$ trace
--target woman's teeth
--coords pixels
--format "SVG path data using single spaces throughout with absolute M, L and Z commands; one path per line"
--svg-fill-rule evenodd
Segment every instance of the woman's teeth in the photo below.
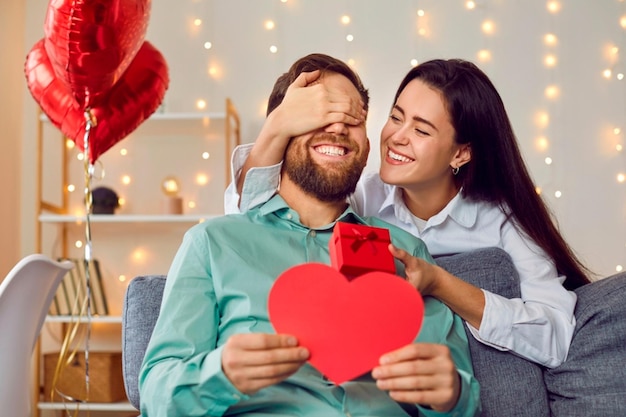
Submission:
M 402 162 L 412 162 L 413 160 L 409 158 L 402 155 L 396 153 L 390 150 L 388 150 L 388 155 L 391 159 Z

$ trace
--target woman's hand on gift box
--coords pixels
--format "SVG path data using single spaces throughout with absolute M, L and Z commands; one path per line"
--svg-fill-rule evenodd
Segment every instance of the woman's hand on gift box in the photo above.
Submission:
M 447 272 L 421 258 L 414 257 L 404 250 L 396 247 L 392 244 L 389 244 L 389 250 L 393 256 L 403 263 L 405 267 L 406 280 L 411 283 L 423 296 L 430 295 L 434 295 L 441 274 Z

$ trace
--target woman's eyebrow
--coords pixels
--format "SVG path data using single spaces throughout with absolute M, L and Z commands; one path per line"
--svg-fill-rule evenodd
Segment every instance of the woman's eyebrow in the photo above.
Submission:
M 428 120 L 418 116 L 413 116 L 412 119 L 414 121 L 424 123 L 428 125 L 438 132 L 439 131 L 437 127 L 431 122 Z M 398 111 L 404 116 L 406 115 L 404 110 L 400 105 L 396 104 L 395 103 L 394 108 Z

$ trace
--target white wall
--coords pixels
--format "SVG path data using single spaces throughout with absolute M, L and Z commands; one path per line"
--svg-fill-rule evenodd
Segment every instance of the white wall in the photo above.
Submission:
M 562 0 L 559 13 L 549 13 L 546 0 L 479 0 L 476 10 L 467 10 L 463 0 L 288 0 L 284 3 L 278 0 L 155 0 L 147 37 L 165 56 L 170 66 L 171 84 L 165 99 L 165 110 L 171 112 L 196 111 L 196 101 L 203 98 L 208 104 L 208 110 L 222 110 L 226 96 L 232 98 L 240 112 L 244 142 L 252 141 L 263 121 L 265 101 L 277 76 L 286 70 L 295 59 L 310 52 L 324 52 L 345 60 L 351 60 L 370 90 L 372 102 L 368 125 L 371 141 L 376 145 L 394 93 L 401 78 L 410 68 L 411 59 L 449 58 L 458 57 L 475 61 L 491 77 L 503 97 L 531 172 L 557 217 L 566 238 L 592 268 L 602 275 L 614 273 L 618 265 L 626 265 L 625 184 L 617 182 L 616 176 L 626 170 L 624 155 L 614 148 L 626 140 L 626 81 L 604 78 L 602 73 L 605 68 L 624 69 L 624 58 L 609 53 L 611 46 L 619 46 L 622 57 L 626 52 L 626 32 L 620 25 L 620 16 L 626 16 L 626 3 L 622 0 Z M 26 0 L 26 50 L 41 36 L 47 0 Z M 23 213 L 28 220 L 33 202 L 32 167 L 26 154 L 23 161 Z M 24 149 L 32 149 L 34 127 L 28 114 L 34 114 L 35 106 L 26 91 Z M 543 93 L 548 85 L 557 85 L 561 93 L 556 100 L 548 100 Z M 494 35 L 486 35 L 481 30 L 481 23 L 488 18 L 496 25 Z M 555 68 L 544 67 L 543 58 L 552 52 L 559 62 Z M 550 32 L 558 36 L 557 46 L 545 46 L 543 36 Z M 547 127 L 537 124 L 537 116 L 541 111 L 551 116 Z M 376 169 L 379 156 L 374 145 L 368 169 Z M 548 150 L 537 149 L 536 142 L 541 135 L 549 140 Z M 481 62 L 476 54 L 483 49 L 490 50 L 491 60 Z M 23 236 L 32 236 L 32 227 L 24 221 L 22 227 Z M 275 30 L 264 29 L 264 22 L 270 18 L 276 23 Z M 21 251 L 31 252 L 32 242 L 26 238 Z M 344 14 L 352 18 L 347 27 L 339 21 Z M 549 156 L 554 163 L 549 166 L 543 161 Z M 203 48 L 206 41 L 212 42 L 212 49 Z M 418 9 L 426 11 L 424 18 L 417 15 Z M 276 54 L 269 51 L 271 44 L 277 47 Z M 612 133 L 615 126 L 623 130 L 618 134 Z M 345 40 L 348 34 L 355 36 L 352 42 Z M 215 68 L 216 75 L 208 74 L 211 67 Z M 194 19 L 201 19 L 201 24 L 194 26 Z

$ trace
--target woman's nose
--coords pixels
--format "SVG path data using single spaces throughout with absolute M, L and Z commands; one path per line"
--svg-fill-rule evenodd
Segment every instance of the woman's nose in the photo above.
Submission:
M 397 129 L 390 131 L 389 139 L 394 143 L 397 144 L 408 144 L 409 140 L 405 129 L 403 128 L 397 128 Z

